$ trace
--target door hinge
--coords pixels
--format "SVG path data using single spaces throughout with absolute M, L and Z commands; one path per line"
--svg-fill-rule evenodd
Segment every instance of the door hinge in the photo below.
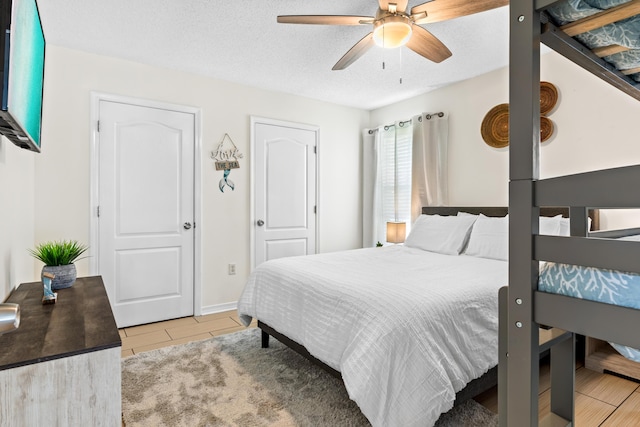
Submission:
M 314 146 L 314 154 L 317 154 L 317 146 Z
M 313 213 L 316 214 L 317 212 L 317 206 L 314 206 Z
M 97 132 L 100 132 L 100 122 L 98 119 L 97 124 Z
M 97 217 L 100 217 L 100 206 L 97 206 L 96 211 L 97 213 Z

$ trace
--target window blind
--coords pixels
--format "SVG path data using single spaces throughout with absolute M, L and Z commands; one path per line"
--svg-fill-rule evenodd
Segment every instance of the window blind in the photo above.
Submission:
M 405 122 L 404 126 L 394 126 L 383 132 L 381 141 L 382 149 L 381 169 L 380 173 L 382 189 L 382 214 L 384 221 L 392 221 L 407 222 L 407 234 L 411 224 L 411 183 L 412 147 L 412 125 Z

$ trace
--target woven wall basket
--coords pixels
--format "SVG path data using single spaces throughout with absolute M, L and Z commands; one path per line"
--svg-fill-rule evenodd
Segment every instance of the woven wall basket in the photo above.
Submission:
M 542 81 L 540 84 L 540 111 L 541 115 L 546 115 L 551 112 L 556 105 L 558 98 L 558 92 L 556 87 L 551 83 Z
M 548 140 L 552 135 L 554 131 L 554 125 L 551 119 L 547 118 L 548 117 L 541 116 L 540 119 L 540 124 L 541 142 L 544 142 Z
M 485 116 L 482 122 L 481 129 L 481 135 L 486 144 L 495 148 L 503 148 L 509 145 L 509 105 L 505 103 L 506 104 L 500 104 L 492 108 Z
M 509 104 L 500 104 L 492 108 L 485 116 L 482 122 L 481 129 L 481 135 L 486 144 L 494 148 L 503 148 L 509 146 Z M 548 117 L 540 116 L 540 123 L 541 141 L 544 142 L 552 136 L 554 129 L 554 124 Z

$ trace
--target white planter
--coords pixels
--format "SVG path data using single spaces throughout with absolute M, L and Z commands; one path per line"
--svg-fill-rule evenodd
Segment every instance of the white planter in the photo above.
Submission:
M 53 274 L 55 276 L 52 282 L 52 290 L 56 290 L 71 287 L 75 281 L 77 277 L 77 271 L 74 263 L 66 265 L 58 266 L 44 266 L 42 270 L 41 278 L 42 280 L 42 274 L 47 273 Z

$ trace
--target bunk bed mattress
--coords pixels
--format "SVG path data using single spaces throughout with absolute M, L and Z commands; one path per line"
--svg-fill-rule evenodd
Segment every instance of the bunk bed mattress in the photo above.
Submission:
M 418 426 L 433 425 L 441 414 L 453 406 L 456 393 L 497 364 L 498 289 L 508 281 L 508 262 L 465 256 L 444 255 L 404 246 L 389 246 L 273 260 L 258 266 L 251 275 L 238 304 L 239 316 L 246 326 L 254 317 L 304 346 L 312 355 L 340 372 L 350 397 L 374 426 Z
M 636 273 L 630 273 L 613 270 L 548 262 L 543 265 L 539 278 L 538 291 L 553 293 L 626 307 L 640 309 L 640 275 Z M 633 361 L 640 362 L 640 350 L 610 342 L 611 346 L 622 355 Z
M 590 49 L 615 45 L 626 46 L 629 50 L 602 57 L 604 60 L 610 63 L 618 70 L 627 70 L 640 67 L 640 15 L 616 22 L 575 36 L 575 38 Z M 564 25 L 626 3 L 631 0 L 569 0 L 552 5 L 547 11 L 557 25 Z M 634 80 L 640 82 L 640 72 L 630 75 Z

